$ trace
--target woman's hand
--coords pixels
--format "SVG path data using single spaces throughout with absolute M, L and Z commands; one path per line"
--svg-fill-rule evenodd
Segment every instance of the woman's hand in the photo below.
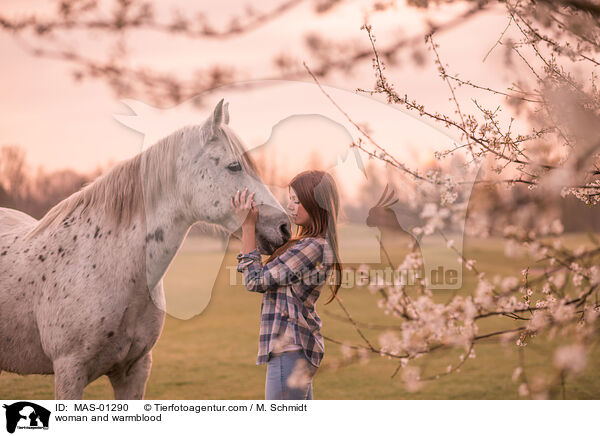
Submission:
M 250 195 L 246 195 L 248 190 L 247 188 L 240 193 L 239 189 L 235 196 L 229 201 L 240 223 L 242 223 L 242 227 L 255 227 L 258 217 L 258 210 L 253 199 L 255 194 L 253 191 Z

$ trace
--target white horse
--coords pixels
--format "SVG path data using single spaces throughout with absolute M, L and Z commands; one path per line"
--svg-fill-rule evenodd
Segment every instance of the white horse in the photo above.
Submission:
M 0 370 L 24 374 L 55 374 L 55 399 L 81 399 L 85 386 L 102 375 L 109 376 L 116 399 L 143 399 L 151 365 L 151 351 L 160 335 L 165 317 L 165 304 L 162 279 L 192 224 L 200 222 L 234 234 L 240 227 L 228 201 L 237 191 L 247 187 L 256 193 L 255 198 L 259 211 L 256 236 L 259 250 L 267 255 L 290 238 L 290 223 L 283 209 L 257 176 L 251 161 L 246 158 L 240 140 L 228 126 L 228 110 L 221 100 L 205 123 L 180 129 L 134 157 L 119 164 L 109 172 L 56 205 L 39 221 L 17 210 L 0 208 Z

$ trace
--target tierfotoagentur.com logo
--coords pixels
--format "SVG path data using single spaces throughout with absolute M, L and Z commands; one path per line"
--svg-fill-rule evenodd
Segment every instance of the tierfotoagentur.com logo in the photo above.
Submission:
M 22 401 L 8 405 L 4 404 L 6 419 L 6 430 L 10 433 L 14 433 L 16 429 L 42 429 L 47 430 L 49 427 L 49 421 L 51 412 L 43 407 L 31 402 Z
M 316 85 L 290 81 L 253 81 L 251 89 L 240 95 L 233 86 L 219 88 L 219 97 L 210 93 L 168 109 L 158 109 L 140 101 L 123 100 L 131 112 L 114 116 L 120 123 L 143 134 L 141 177 L 146 228 L 145 265 L 146 279 L 154 304 L 176 318 L 188 319 L 202 312 L 208 305 L 219 274 L 228 274 L 229 285 L 243 285 L 243 277 L 229 261 L 224 262 L 227 250 L 237 249 L 240 229 L 227 200 L 236 192 L 245 188 L 254 193 L 259 211 L 256 238 L 257 247 L 263 255 L 270 254 L 294 232 L 287 217 L 288 183 L 293 174 L 309 168 L 324 170 L 331 175 L 340 189 L 340 214 L 337 225 L 338 254 L 342 269 L 342 288 L 366 286 L 372 291 L 390 286 L 423 286 L 434 291 L 456 290 L 462 287 L 462 269 L 473 267 L 462 256 L 467 207 L 478 168 L 467 170 L 463 159 L 458 155 L 446 162 L 437 162 L 434 158 L 439 149 L 455 140 L 442 132 L 388 105 L 340 89 L 325 87 L 327 93 L 350 110 L 356 119 L 366 120 L 374 136 L 389 145 L 388 150 L 419 169 L 419 182 L 401 167 L 393 166 L 387 152 L 378 152 L 375 159 L 365 151 L 360 131 L 323 97 L 322 91 Z M 191 237 L 182 249 L 202 260 L 202 279 L 176 292 L 165 292 L 159 284 L 183 241 L 189 227 Z M 399 138 L 395 133 L 400 125 L 422 138 L 419 146 L 412 144 L 408 136 Z M 325 279 L 317 276 L 301 278 L 317 284 Z M 255 107 L 269 107 L 270 111 L 256 111 Z M 244 144 L 240 138 L 251 138 L 250 145 Z M 169 220 L 168 210 L 178 219 Z
M 419 284 L 424 281 L 428 285 L 436 286 L 445 284 L 451 286 L 458 284 L 460 271 L 456 269 L 446 269 L 441 265 L 436 268 L 428 271 L 428 275 L 421 269 L 392 269 L 391 267 L 373 268 L 364 265 L 358 268 L 343 268 L 341 276 L 341 288 L 368 287 L 372 292 L 380 288 L 390 286 L 411 286 Z M 297 277 L 290 273 L 289 277 L 278 276 L 273 278 L 279 281 L 293 282 L 297 281 L 307 285 L 317 285 L 324 281 L 328 284 L 334 284 L 334 278 L 331 274 L 325 278 L 321 275 L 315 274 Z M 229 273 L 229 286 L 244 286 L 243 278 L 237 271 L 236 266 L 227 266 Z

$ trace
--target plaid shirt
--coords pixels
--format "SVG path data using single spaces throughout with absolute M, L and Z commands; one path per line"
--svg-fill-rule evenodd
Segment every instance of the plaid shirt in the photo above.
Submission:
M 318 367 L 324 355 L 324 343 L 320 331 L 322 323 L 315 309 L 315 304 L 327 279 L 333 263 L 333 253 L 325 239 L 311 237 L 300 240 L 263 267 L 260 254 L 256 249 L 246 254 L 238 253 L 238 271 L 243 273 L 245 286 L 249 291 L 263 293 L 257 365 L 267 363 L 270 352 L 280 352 L 286 344 L 296 344 L 301 346 L 309 362 Z

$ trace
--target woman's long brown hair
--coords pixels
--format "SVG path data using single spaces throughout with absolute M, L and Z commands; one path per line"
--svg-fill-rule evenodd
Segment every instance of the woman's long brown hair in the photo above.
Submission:
M 333 269 L 334 275 L 331 287 L 332 294 L 326 304 L 330 303 L 335 297 L 341 285 L 342 267 L 339 257 L 337 230 L 337 220 L 339 209 L 339 196 L 336 184 L 332 176 L 325 171 L 309 170 L 296 175 L 288 185 L 295 191 L 299 201 L 310 217 L 310 223 L 306 226 L 298 226 L 297 235 L 280 247 L 270 256 L 267 262 L 271 261 L 284 252 L 292 245 L 301 239 L 309 237 L 324 237 L 333 251 L 334 259 Z

